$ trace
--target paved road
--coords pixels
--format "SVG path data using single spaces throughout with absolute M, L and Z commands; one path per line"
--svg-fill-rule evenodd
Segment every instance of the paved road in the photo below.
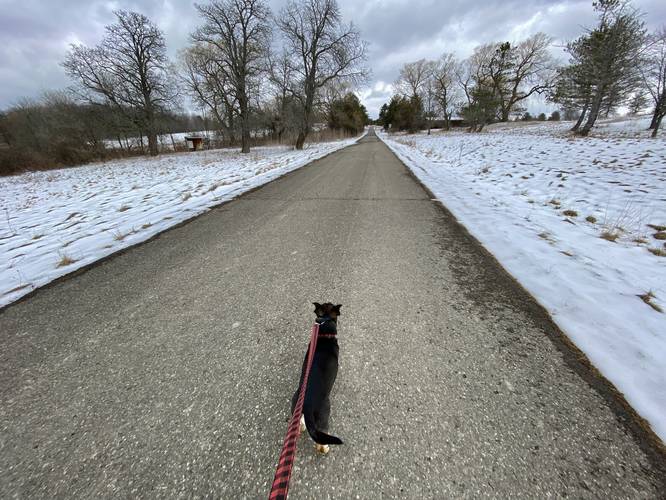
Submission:
M 373 136 L 293 173 L 71 279 L 63 281 L 0 313 L 0 498 L 185 497 L 264 498 L 271 483 L 312 318 L 310 301 L 342 302 L 340 325 L 341 366 L 333 400 L 331 431 L 346 441 L 326 457 L 315 456 L 310 440 L 302 439 L 291 488 L 292 498 L 432 498 L 493 496 L 658 497 L 665 490 L 663 463 L 603 387 L 571 355 L 542 311 L 409 175 L 405 167 Z

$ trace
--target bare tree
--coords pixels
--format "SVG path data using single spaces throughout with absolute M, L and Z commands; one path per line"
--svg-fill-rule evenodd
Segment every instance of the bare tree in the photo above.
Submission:
M 444 119 L 446 131 L 450 129 L 450 121 L 454 112 L 458 110 L 463 104 L 459 86 L 456 80 L 457 75 L 456 71 L 459 70 L 459 63 L 453 54 L 445 52 L 435 64 L 432 73 L 434 97 L 441 113 Z
M 435 88 L 435 82 L 431 73 L 423 86 L 421 93 L 421 100 L 423 107 L 423 115 L 425 119 L 429 136 L 431 133 L 432 123 L 436 116 L 437 106 L 437 102 Z
M 537 33 L 509 48 L 507 73 L 505 85 L 500 85 L 497 90 L 500 94 L 500 121 L 507 122 L 511 113 L 517 111 L 516 106 L 522 101 L 535 94 L 541 94 L 548 90 L 552 84 L 555 64 L 549 52 L 549 48 L 553 39 L 543 33 Z
M 288 92 L 301 103 L 302 115 L 300 129 L 296 142 L 296 149 L 302 149 L 311 127 L 317 99 L 320 92 L 331 81 L 342 80 L 358 84 L 367 74 L 364 64 L 367 44 L 361 39 L 360 34 L 352 24 L 348 25 L 343 24 L 336 0 L 290 0 L 277 18 L 277 24 L 285 37 L 286 49 L 291 56 L 292 78 L 288 85 Z
M 223 136 L 231 142 L 235 142 L 235 118 L 238 114 L 238 102 L 231 88 L 226 72 L 221 67 L 221 58 L 216 55 L 218 49 L 213 46 L 208 46 L 201 44 L 195 44 L 184 50 L 181 56 L 183 69 L 182 75 L 185 85 L 196 104 L 203 108 L 210 110 L 222 131 Z
M 548 50 L 551 43 L 551 38 L 542 33 L 538 33 L 514 45 L 508 42 L 486 44 L 475 47 L 473 54 L 461 64 L 456 64 L 453 56 L 449 55 L 438 64 L 442 67 L 435 72 L 441 75 L 439 87 L 447 90 L 441 94 L 444 98 L 454 87 L 449 84 L 456 79 L 467 100 L 466 113 L 481 120 L 475 128 L 482 129 L 487 121 L 508 121 L 511 115 L 523 110 L 519 104 L 534 94 L 541 94 L 551 88 L 555 72 L 555 66 Z M 495 112 L 491 113 L 493 106 L 497 106 Z
M 645 63 L 641 68 L 641 75 L 643 82 L 654 102 L 654 109 L 650 126 L 652 133 L 652 137 L 656 137 L 662 120 L 666 113 L 666 25 L 648 37 L 647 49 L 644 57 Z
M 324 115 L 328 116 L 331 112 L 331 107 L 350 93 L 353 93 L 353 88 L 347 81 L 336 80 L 338 81 L 331 81 L 320 90 L 319 102 Z
M 150 155 L 158 155 L 158 148 L 156 126 L 156 116 L 159 110 L 168 106 L 176 96 L 175 86 L 169 77 L 170 73 L 163 34 L 146 16 L 133 12 L 120 10 L 114 12 L 117 18 L 117 22 L 106 27 L 106 35 L 99 46 L 91 48 L 81 45 L 72 45 L 63 65 L 66 71 L 79 85 L 79 94 L 92 102 L 110 103 L 136 124 L 139 129 L 145 131 L 148 138 Z
M 282 51 L 277 57 L 273 56 L 270 59 L 270 82 L 273 88 L 272 113 L 271 128 L 275 137 L 278 141 L 282 141 L 283 137 L 285 133 L 299 130 L 302 113 L 300 102 L 293 95 L 291 91 L 293 84 L 295 70 L 293 66 L 293 61 L 290 55 L 286 51 Z
M 423 99 L 423 95 L 424 89 L 432 75 L 435 64 L 431 61 L 423 59 L 413 62 L 404 64 L 400 70 L 400 74 L 394 85 L 399 93 L 408 98 L 418 96 Z
M 456 78 L 465 96 L 467 104 L 461 108 L 461 113 L 469 123 L 471 132 L 481 132 L 486 124 L 496 120 L 499 114 L 500 102 L 499 93 L 497 89 L 505 81 L 506 65 L 503 61 L 507 54 L 510 45 L 506 43 L 498 47 L 496 44 L 488 44 L 476 47 L 472 55 L 457 66 L 455 70 Z
M 430 134 L 432 118 L 434 118 L 436 101 L 435 94 L 435 83 L 433 79 L 433 73 L 436 63 L 433 61 L 422 59 L 417 61 L 404 64 L 400 70 L 400 74 L 394 85 L 400 94 L 406 98 L 414 100 L 417 98 L 423 109 L 423 117 L 428 128 L 428 134 Z
M 467 104 L 470 104 L 471 100 L 471 90 L 474 85 L 475 70 L 471 57 L 461 61 L 455 66 L 454 71 L 456 81 L 463 93 Z
M 241 145 L 243 154 L 250 151 L 250 101 L 258 93 L 259 77 L 267 71 L 267 57 L 271 31 L 269 22 L 270 11 L 263 0 L 214 0 L 207 4 L 195 4 L 204 23 L 191 35 L 192 41 L 214 49 L 205 53 L 213 57 L 217 69 L 223 76 L 224 81 L 229 84 L 227 89 L 238 103 L 238 112 L 241 124 Z

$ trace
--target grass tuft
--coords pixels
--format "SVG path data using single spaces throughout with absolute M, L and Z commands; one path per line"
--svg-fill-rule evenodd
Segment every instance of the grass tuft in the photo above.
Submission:
M 666 231 L 666 226 L 660 225 L 651 224 L 647 224 L 647 226 L 655 230 L 660 232 L 662 231 Z
M 565 210 L 564 212 L 563 210 L 563 215 L 571 217 L 577 217 L 579 213 L 573 210 Z
M 597 220 L 594 216 L 590 215 L 585 218 L 586 221 L 591 223 L 593 224 L 597 222 Z
M 128 205 L 122 205 L 118 210 L 119 212 L 123 212 L 129 210 L 131 207 Z
M 661 231 L 654 234 L 653 237 L 658 240 L 666 240 L 666 231 Z
M 658 256 L 662 257 L 666 257 L 666 250 L 659 248 L 650 247 L 648 250 L 649 251 L 655 255 Z
M 77 261 L 65 254 L 61 254 L 61 258 L 57 265 L 57 267 L 64 267 L 70 265 L 75 262 Z
M 127 234 L 124 234 L 119 231 L 117 231 L 113 233 L 114 240 L 118 241 L 122 241 L 126 238 Z
M 551 234 L 546 231 L 545 231 L 538 234 L 538 237 L 545 240 L 551 244 L 552 244 L 556 243 Z
M 649 291 L 645 293 L 637 296 L 645 303 L 651 307 L 656 311 L 662 313 L 664 313 L 663 312 L 662 308 L 658 305 L 652 302 L 652 299 L 656 298 L 656 297 L 652 291 Z
M 614 242 L 618 239 L 620 235 L 619 232 L 615 231 L 605 230 L 600 235 L 601 238 L 606 240 L 609 241 Z

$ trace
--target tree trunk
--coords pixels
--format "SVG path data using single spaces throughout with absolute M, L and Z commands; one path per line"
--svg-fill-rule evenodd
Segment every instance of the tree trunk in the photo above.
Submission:
M 307 136 L 310 131 L 310 126 L 314 105 L 314 101 L 316 89 L 315 84 L 315 74 L 309 74 L 305 83 L 305 102 L 303 108 L 302 122 L 296 142 L 295 146 L 297 150 L 302 150 Z
M 249 130 L 246 129 L 242 131 L 241 144 L 241 153 L 249 153 L 250 151 L 250 134 Z
M 652 130 L 654 129 L 658 119 L 658 106 L 655 106 L 655 109 L 652 116 L 651 122 L 648 128 L 648 130 Z
M 663 116 L 663 114 L 658 116 L 654 126 L 652 130 L 651 138 L 656 138 Z
M 250 153 L 250 140 L 249 121 L 248 104 L 246 98 L 241 98 L 239 103 L 240 105 L 241 129 L 241 153 Z
M 579 128 L 586 116 L 588 108 L 588 103 L 586 102 L 577 121 L 573 127 L 571 129 L 572 132 L 576 132 Z
M 654 130 L 656 126 L 658 129 L 658 123 L 666 112 L 666 88 L 664 88 L 656 103 L 649 128 L 649 130 Z
M 149 152 L 150 156 L 157 156 L 159 152 L 158 147 L 158 139 L 157 135 L 154 110 L 148 93 L 144 93 L 145 109 L 145 113 L 144 117 L 148 142 Z
M 157 156 L 158 154 L 158 144 L 157 135 L 155 131 L 150 129 L 147 133 L 149 150 L 150 156 Z
M 230 114 L 228 119 L 229 123 L 227 134 L 229 138 L 229 145 L 232 146 L 236 144 L 235 131 L 235 122 L 232 114 Z
M 312 91 L 307 93 L 303 116 L 303 121 L 296 142 L 296 150 L 302 150 L 304 146 L 305 139 L 306 139 L 310 129 L 310 124 L 313 106 L 314 106 L 314 88 Z
M 603 99 L 603 89 L 598 89 L 590 110 L 587 120 L 583 128 L 577 133 L 582 136 L 587 136 L 594 125 L 599 114 L 601 106 Z
M 295 146 L 297 150 L 302 150 L 304 146 L 304 143 L 307 135 L 307 131 L 301 130 L 298 135 Z

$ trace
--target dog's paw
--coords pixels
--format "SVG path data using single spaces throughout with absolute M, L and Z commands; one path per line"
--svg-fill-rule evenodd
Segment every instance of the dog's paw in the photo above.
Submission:
M 318 453 L 325 455 L 329 453 L 330 449 L 329 445 L 327 445 L 315 444 L 315 448 Z
M 300 423 L 300 433 L 304 433 L 307 430 L 304 418 L 305 417 L 301 416 Z

